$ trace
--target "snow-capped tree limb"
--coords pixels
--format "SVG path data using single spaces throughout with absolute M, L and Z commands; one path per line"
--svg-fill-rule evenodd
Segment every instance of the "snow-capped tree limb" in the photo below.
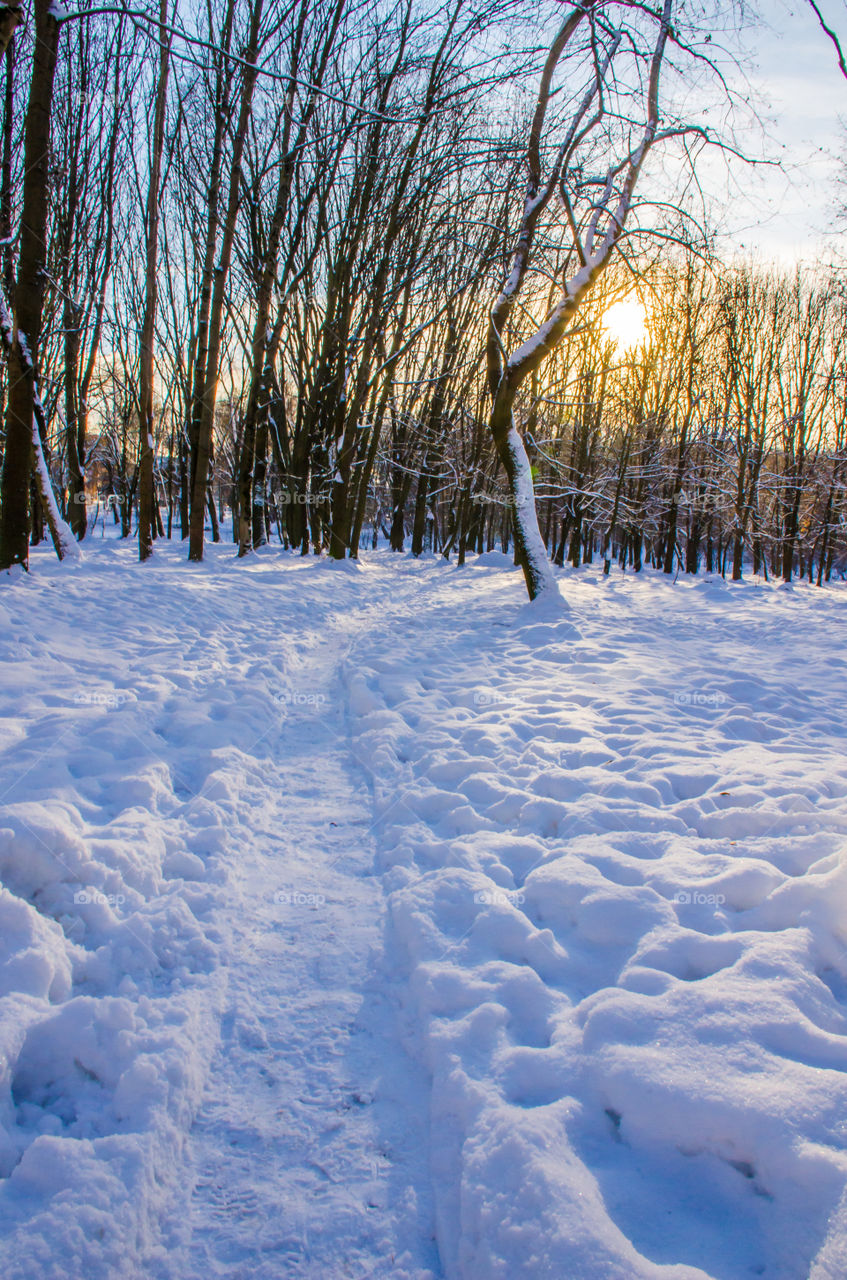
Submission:
M 516 544 L 531 599 L 557 589 L 537 520 L 529 459 L 514 422 L 513 405 L 522 382 L 539 368 L 548 354 L 562 341 L 582 299 L 608 265 L 632 206 L 633 194 L 645 159 L 656 140 L 659 126 L 659 80 L 672 18 L 673 0 L 665 0 L 650 63 L 645 106 L 645 121 L 639 145 L 608 168 L 600 198 L 594 202 L 584 238 L 580 236 L 574 210 L 567 194 L 565 169 L 579 143 L 603 118 L 603 89 L 622 40 L 620 31 L 613 35 L 602 58 L 597 54 L 591 4 L 578 7 L 562 25 L 545 63 L 527 149 L 529 173 L 522 221 L 513 255 L 511 272 L 491 310 L 487 346 L 489 389 L 493 400 L 490 428 L 513 495 Z M 505 353 L 504 333 L 527 270 L 540 214 L 561 182 L 568 223 L 581 267 L 565 281 L 558 302 L 533 335 L 508 357 Z M 585 17 L 591 19 L 594 82 L 577 107 L 545 184 L 541 171 L 541 135 L 550 99 L 553 75 L 569 43 Z M 585 119 L 596 96 L 601 107 L 586 126 Z

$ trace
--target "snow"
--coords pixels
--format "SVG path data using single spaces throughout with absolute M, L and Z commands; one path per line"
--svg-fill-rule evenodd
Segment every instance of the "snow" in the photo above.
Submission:
M 515 519 L 522 531 L 526 553 L 537 588 L 536 603 L 543 600 L 546 608 L 554 607 L 563 612 L 567 612 L 567 604 L 559 592 L 538 523 L 531 469 L 525 446 L 513 422 L 508 432 L 507 447 L 513 460 L 515 475 L 514 509 Z
M 537 623 L 527 609 L 511 627 L 504 622 L 504 570 L 476 565 L 464 579 L 445 571 L 430 596 L 444 624 L 417 631 L 417 668 L 389 634 L 354 680 L 361 714 L 356 752 L 372 762 L 396 964 L 406 978 L 407 1045 L 433 1075 L 432 1134 L 439 1242 L 445 1275 L 465 1277 L 836 1277 L 844 1274 L 847 939 L 847 876 L 842 853 L 847 813 L 837 636 L 845 597 L 806 590 L 789 610 L 783 593 L 762 585 L 667 582 L 655 576 L 604 583 L 596 576 L 565 579 L 579 639 L 564 620 Z
M 33 462 L 38 484 L 38 489 L 59 560 L 76 561 L 81 560 L 81 552 L 70 528 L 62 517 L 56 502 L 39 432 L 36 412 L 32 422 Z M 0 295 L 0 342 L 8 355 L 13 342 L 13 325 L 5 299 Z M 25 367 L 31 368 L 32 361 L 26 334 L 19 329 L 18 338 L 22 359 Z M 36 410 L 46 419 L 37 386 L 33 391 Z
M 266 547 L 245 563 L 223 545 L 189 566 L 178 543 L 139 569 L 134 546 L 101 540 L 70 574 L 44 546 L 0 597 L 4 779 L 0 833 L 0 1261 L 4 1277 L 278 1280 L 279 1276 L 562 1280 L 840 1280 L 847 1272 L 847 780 L 842 700 L 845 587 L 784 589 L 761 582 L 557 572 L 570 612 L 526 606 L 522 574 L 498 552 L 457 567 L 376 552 L 351 569 Z
M 46 508 L 46 516 L 51 535 L 55 539 L 57 553 L 62 561 L 81 561 L 81 550 L 69 526 L 62 516 L 57 504 L 43 450 L 36 418 L 33 416 L 32 431 L 34 468 L 38 478 L 38 491 L 42 501 Z

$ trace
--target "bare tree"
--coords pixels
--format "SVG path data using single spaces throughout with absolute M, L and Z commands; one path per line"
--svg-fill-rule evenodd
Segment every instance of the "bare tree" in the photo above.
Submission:
M 197 400 L 192 419 L 196 423 L 190 517 L 189 559 L 197 561 L 203 558 L 205 514 L 221 350 L 221 335 L 226 289 L 242 189 L 242 157 L 250 119 L 257 72 L 256 65 L 260 41 L 263 0 L 252 0 L 249 31 L 242 61 L 242 83 L 238 118 L 233 136 L 227 199 L 220 247 L 216 244 L 217 210 L 211 208 L 212 195 L 210 193 L 210 234 L 211 260 L 207 264 L 207 272 L 213 281 L 209 310 L 206 342 L 197 365 Z M 227 121 L 222 105 L 217 108 L 217 127 L 222 136 Z
M 511 271 L 492 309 L 487 345 L 489 390 L 493 401 L 490 422 L 492 435 L 509 484 L 514 513 L 516 549 L 531 599 L 557 589 L 538 524 L 530 466 L 525 447 L 514 422 L 514 404 L 519 388 L 561 341 L 575 317 L 583 297 L 610 263 L 631 210 L 636 183 L 648 153 L 659 139 L 677 132 L 659 130 L 659 79 L 671 25 L 674 0 L 664 0 L 646 86 L 644 120 L 640 142 L 610 164 L 600 184 L 592 183 L 585 213 L 580 213 L 579 196 L 586 196 L 570 170 L 579 148 L 587 143 L 604 120 L 610 71 L 621 44 L 622 32 L 609 30 L 595 20 L 596 3 L 587 3 L 572 10 L 557 34 L 543 70 L 527 151 L 529 173 L 521 225 L 514 248 Z M 558 191 L 562 197 L 579 269 L 567 275 L 557 302 L 531 336 L 508 356 L 505 347 L 506 329 L 529 267 L 540 215 Z M 592 81 L 575 110 L 546 178 L 542 171 L 541 144 L 556 69 L 583 22 L 591 27 Z
M 8 360 L 9 382 L 5 449 L 0 494 L 0 570 L 16 564 L 28 568 L 30 521 L 30 476 L 32 470 L 38 352 L 41 335 L 47 243 L 50 132 L 54 82 L 59 44 L 60 26 L 53 0 L 34 0 L 35 42 L 24 146 L 24 179 L 19 261 L 14 300 L 13 326 Z
M 139 560 L 144 561 L 151 555 L 156 531 L 154 515 L 154 460 L 155 452 L 153 429 L 154 353 L 153 349 L 158 296 L 157 263 L 158 259 L 161 173 L 164 143 L 169 65 L 170 37 L 167 27 L 167 0 L 160 0 L 159 21 L 159 62 L 150 157 L 150 169 L 146 209 L 146 257 L 144 310 L 139 345 L 139 422 L 140 444 L 139 475 Z

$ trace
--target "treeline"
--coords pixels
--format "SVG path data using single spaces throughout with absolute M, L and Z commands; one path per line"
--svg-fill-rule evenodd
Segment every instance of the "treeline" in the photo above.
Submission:
M 195 11 L 161 0 L 155 10 L 103 11 L 85 2 L 69 13 L 37 0 L 33 23 L 16 31 L 6 49 L 0 192 L 3 291 L 15 305 L 15 330 L 7 322 L 0 395 L 5 426 L 0 561 L 26 563 L 26 544 L 44 537 L 51 490 L 76 541 L 104 514 L 148 556 L 158 537 L 181 537 L 198 560 L 206 537 L 234 540 L 243 556 L 267 542 L 344 557 L 384 539 L 394 549 L 455 555 L 512 545 L 526 491 L 503 479 L 504 449 L 492 436 L 492 392 L 513 365 L 492 372 L 492 346 L 520 354 L 565 279 L 570 327 L 511 389 L 513 420 L 530 458 L 542 535 L 552 560 L 688 571 L 756 572 L 827 579 L 844 558 L 844 302 L 837 277 L 781 276 L 754 266 L 720 265 L 683 201 L 631 203 L 635 181 L 656 139 L 706 138 L 702 124 L 673 122 L 659 132 L 658 77 L 669 32 L 682 50 L 696 37 L 668 0 L 659 16 L 637 4 L 568 6 L 481 0 L 216 0 Z M 644 339 L 623 350 L 602 328 L 606 307 L 636 289 L 649 317 Z M 27 247 L 15 230 L 34 208 L 34 109 L 48 117 L 42 229 Z M 37 410 L 32 444 L 12 409 L 21 375 L 32 379 Z M 56 59 L 47 85 L 34 55 L 49 38 Z M 28 518 L 22 532 L 20 495 L 28 488 Z M 633 127 L 646 130 L 633 153 Z
M 642 338 L 627 349 L 608 337 L 602 311 L 632 283 L 618 278 L 593 299 L 580 332 L 566 341 L 523 397 L 517 417 L 533 464 L 536 503 L 547 551 L 556 564 L 615 563 L 638 571 L 646 562 L 669 572 L 707 570 L 739 578 L 745 566 L 757 574 L 827 580 L 847 562 L 847 304 L 839 276 L 808 277 L 694 259 L 644 271 L 637 284 L 648 322 Z M 428 551 L 457 556 L 513 546 L 512 501 L 489 437 L 478 325 L 454 339 L 454 367 L 438 377 L 438 412 L 432 412 L 431 385 L 420 369 L 401 368 L 373 424 L 364 424 L 374 456 L 362 452 L 353 469 L 365 468 L 353 511 L 354 555 L 363 541 L 417 554 Z M 332 479 L 326 471 L 323 488 L 311 486 L 290 467 L 292 439 L 285 433 L 269 467 L 253 539 L 301 549 L 327 549 L 331 530 Z M 238 462 L 243 450 L 244 404 L 233 400 L 219 411 L 213 485 L 215 537 L 237 538 Z M 124 438 L 115 436 L 103 454 L 116 524 L 120 511 L 124 535 L 129 537 L 132 475 L 120 469 Z M 175 459 L 163 454 L 159 470 L 164 532 L 184 537 L 187 527 Z M 296 400 L 283 420 L 296 422 Z
M 643 273 L 638 288 L 649 319 L 642 341 L 625 351 L 602 339 L 602 297 L 593 299 L 594 316 L 584 315 L 585 330 L 565 343 L 545 369 L 545 382 L 524 405 L 524 425 L 534 466 L 542 530 L 552 559 L 577 566 L 601 556 L 606 573 L 614 560 L 638 570 L 646 561 L 669 572 L 708 570 L 740 578 L 745 564 L 754 572 L 790 579 L 802 574 L 820 583 L 847 564 L 847 298 L 839 274 L 781 273 L 748 264 L 729 266 L 693 256 Z M 486 547 L 509 526 L 502 516 L 488 517 Z

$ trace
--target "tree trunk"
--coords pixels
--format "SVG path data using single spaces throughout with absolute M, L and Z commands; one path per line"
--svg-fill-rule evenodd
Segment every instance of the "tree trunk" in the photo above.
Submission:
M 159 70 L 153 130 L 150 176 L 147 196 L 145 302 L 139 347 L 139 423 L 140 445 L 139 476 L 139 560 L 143 562 L 151 556 L 158 523 L 154 473 L 153 397 L 154 363 L 153 349 L 157 304 L 157 265 L 160 211 L 159 206 L 169 63 L 169 38 L 167 30 L 167 0 L 160 0 L 159 25 Z
M 241 195 L 242 175 L 241 163 L 251 112 L 253 91 L 257 74 L 256 65 L 263 0 L 254 0 L 249 39 L 244 58 L 242 90 L 239 116 L 233 142 L 227 210 L 221 246 L 214 270 L 214 284 L 209 316 L 208 351 L 203 378 L 196 448 L 196 463 L 192 489 L 189 540 L 189 560 L 202 561 L 204 537 L 204 511 L 211 458 L 224 302 Z M 217 526 L 216 518 L 213 522 L 213 531 Z
M 68 520 L 75 537 L 80 541 L 86 534 L 86 506 L 84 473 L 79 447 L 79 429 L 80 409 L 78 399 L 78 383 L 77 374 L 81 341 L 80 328 L 82 321 L 81 308 L 69 296 L 65 299 L 63 321 L 65 332 L 65 434 L 67 457 L 68 479 Z
M 518 562 L 523 572 L 530 600 L 535 599 L 545 591 L 559 593 L 539 528 L 529 461 L 524 444 L 514 424 L 512 412 L 515 390 L 508 377 L 502 377 L 495 399 L 490 423 L 492 435 L 508 481 L 513 504 L 515 543 Z
M 8 367 L 9 392 L 6 422 L 6 445 L 2 477 L 2 510 L 0 514 L 0 570 L 18 563 L 27 569 L 30 525 L 30 477 L 33 461 L 33 436 L 38 348 L 41 332 L 47 251 L 46 236 L 49 196 L 50 133 L 53 91 L 60 29 L 51 0 L 34 0 L 35 34 L 32 77 L 25 132 L 23 196 L 18 274 L 15 292 L 15 313 Z

